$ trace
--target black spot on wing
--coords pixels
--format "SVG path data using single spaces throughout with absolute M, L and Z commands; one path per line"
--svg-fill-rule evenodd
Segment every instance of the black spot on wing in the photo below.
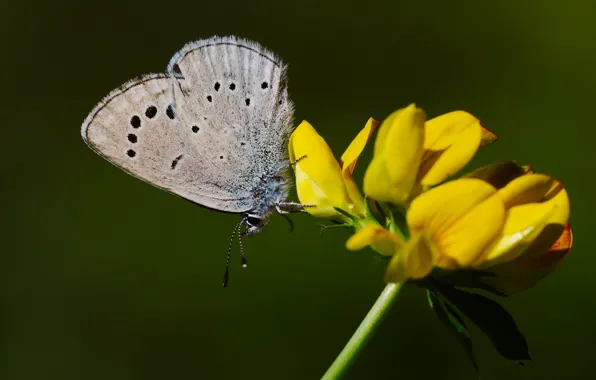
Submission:
M 169 119 L 173 120 L 175 117 L 175 113 L 174 109 L 173 104 L 171 104 L 167 107 L 166 111 L 166 115 L 167 115 Z
M 146 109 L 145 114 L 145 116 L 150 119 L 154 118 L 156 116 L 157 112 L 157 108 L 154 106 L 150 106 Z
M 141 119 L 136 115 L 135 115 L 131 118 L 130 123 L 133 128 L 139 128 L 141 125 Z
M 171 165 L 171 169 L 174 170 L 178 164 L 179 162 L 183 157 L 183 155 L 179 155 L 172 161 Z

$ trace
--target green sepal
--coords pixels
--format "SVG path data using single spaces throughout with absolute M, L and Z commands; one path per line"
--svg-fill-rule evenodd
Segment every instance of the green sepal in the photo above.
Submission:
M 380 203 L 375 200 L 368 198 L 368 196 L 365 196 L 365 217 L 376 220 L 379 225 L 383 225 L 386 221 L 387 217 L 385 214 L 383 209 Z
M 334 210 L 341 214 L 345 216 L 350 220 L 354 221 L 359 218 L 338 207 L 333 207 Z
M 382 210 L 385 217 L 385 228 L 394 234 L 396 234 L 400 239 L 404 241 L 408 241 L 410 236 L 409 229 L 406 220 L 406 210 L 403 208 L 388 204 L 379 204 L 379 206 Z
M 472 343 L 469 331 L 464 321 L 454 308 L 442 300 L 440 295 L 429 289 L 426 290 L 428 301 L 431 307 L 435 312 L 440 321 L 453 333 L 458 341 L 464 349 L 476 372 L 479 373 L 479 368 L 476 360 L 474 356 Z
M 340 223 L 342 224 L 328 225 L 321 225 L 321 233 L 325 230 L 329 229 L 342 228 L 349 228 L 353 229 L 355 227 L 351 224 L 347 223 Z
M 483 331 L 487 336 L 495 349 L 506 359 L 519 361 L 522 360 L 531 360 L 526 339 L 518 328 L 513 318 L 506 309 L 496 302 L 479 294 L 467 292 L 456 288 L 448 284 L 436 282 L 433 285 L 433 289 L 458 309 L 463 314 L 467 317 Z

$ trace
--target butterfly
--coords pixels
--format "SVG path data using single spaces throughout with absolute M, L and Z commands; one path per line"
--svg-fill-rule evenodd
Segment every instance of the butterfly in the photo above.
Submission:
M 131 80 L 109 93 L 91 112 L 83 123 L 81 130 L 82 138 L 93 151 L 128 173 L 152 185 L 200 205 L 217 211 L 240 214 L 242 219 L 234 228 L 227 257 L 224 286 L 227 285 L 231 246 L 235 234 L 241 235 L 241 228 L 245 226 L 244 235 L 253 235 L 263 229 L 270 215 L 276 211 L 282 215 L 300 210 L 303 205 L 287 201 L 290 184 L 287 172 L 292 163 L 288 163 L 287 142 L 293 130 L 294 105 L 288 96 L 287 65 L 275 54 L 257 43 L 232 36 L 214 37 L 187 44 L 171 58 L 165 73 L 143 75 Z M 241 247 L 243 267 L 247 260 Z

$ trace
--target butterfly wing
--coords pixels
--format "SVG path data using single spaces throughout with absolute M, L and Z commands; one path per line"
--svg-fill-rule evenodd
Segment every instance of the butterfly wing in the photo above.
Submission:
M 213 163 L 215 170 L 203 174 L 212 182 L 241 193 L 254 193 L 263 181 L 288 167 L 287 140 L 292 129 L 293 106 L 287 95 L 286 65 L 275 54 L 256 43 L 234 37 L 214 37 L 209 39 L 189 43 L 173 56 L 167 70 L 172 81 L 172 89 L 176 108 L 185 110 L 180 115 L 181 128 L 192 132 L 188 143 L 194 146 L 197 153 L 202 159 Z M 275 199 L 259 199 L 272 206 Z M 275 191 L 263 191 L 273 198 Z
M 110 94 L 95 108 L 82 125 L 83 138 L 91 148 L 109 161 L 131 174 L 158 187 L 204 206 L 222 211 L 239 213 L 273 205 L 280 193 L 267 188 L 267 180 L 287 167 L 286 142 L 292 127 L 293 106 L 287 95 L 286 67 L 278 57 L 258 44 L 233 37 L 215 37 L 188 44 L 171 58 L 167 74 L 151 74 L 132 80 Z M 271 188 L 279 183 L 271 181 Z
M 82 126 L 82 136 L 88 146 L 100 155 L 125 171 L 153 185 L 204 206 L 222 211 L 238 213 L 250 210 L 252 202 L 251 194 L 239 192 L 237 188 L 226 187 L 212 175 L 219 169 L 212 162 L 205 160 L 205 156 L 197 153 L 195 148 L 189 141 L 188 133 L 177 117 L 176 107 L 173 102 L 171 80 L 164 74 L 150 74 L 132 80 L 112 92 L 97 105 L 84 122 Z

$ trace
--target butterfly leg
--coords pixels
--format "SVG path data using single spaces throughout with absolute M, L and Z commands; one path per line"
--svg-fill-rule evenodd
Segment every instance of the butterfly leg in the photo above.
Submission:
M 300 157 L 299 157 L 292 162 L 291 161 L 290 166 L 294 166 L 297 163 L 308 156 L 304 155 Z
M 282 213 L 280 213 L 280 217 L 281 215 L 288 223 L 290 228 L 289 231 L 290 233 L 293 232 L 294 228 L 294 224 L 290 217 L 286 214 Z
M 299 212 L 307 212 L 302 208 L 307 207 L 314 207 L 314 205 L 307 205 L 294 202 L 281 202 L 274 205 L 277 211 L 290 225 L 290 232 L 292 232 L 294 228 L 293 222 L 288 216 L 288 214 Z M 285 210 L 281 208 L 285 206 L 293 208 L 290 210 Z
M 279 172 L 282 172 L 292 167 L 298 163 L 300 161 L 306 158 L 308 156 L 304 155 L 300 157 L 299 157 L 293 161 L 289 163 L 286 167 L 285 167 Z
M 279 175 L 295 165 L 296 164 L 303 159 L 307 157 L 308 156 L 304 155 L 300 157 L 291 162 L 286 166 L 285 166 L 274 175 Z
M 303 209 L 306 207 L 315 207 L 315 205 L 303 204 L 295 202 L 280 202 L 275 204 L 276 209 L 279 214 L 287 214 L 299 212 L 307 212 Z M 285 207 L 288 209 L 283 209 L 283 207 Z

